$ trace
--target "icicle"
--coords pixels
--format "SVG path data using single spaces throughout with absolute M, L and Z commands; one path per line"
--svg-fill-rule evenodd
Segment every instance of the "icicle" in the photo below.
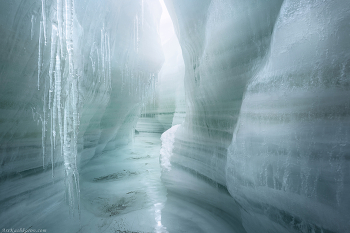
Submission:
M 108 34 L 108 41 L 107 46 L 108 44 L 108 50 L 107 48 L 108 52 L 108 77 L 109 89 L 111 89 L 112 88 L 111 83 L 111 58 L 110 51 L 111 53 L 110 44 L 110 39 Z
M 51 133 L 50 137 L 51 149 L 51 153 L 52 169 L 52 178 L 54 178 L 54 174 L 53 169 L 54 171 L 54 150 L 55 144 L 54 146 L 55 141 L 54 143 L 55 133 L 55 129 L 53 119 L 53 108 L 51 108 Z
M 77 150 L 79 122 L 78 107 L 78 101 L 79 103 L 78 94 L 78 79 L 77 77 L 73 79 L 72 88 L 72 102 L 73 107 L 72 112 L 73 110 L 73 134 L 74 138 L 72 148 L 73 146 L 73 150 L 72 153 L 73 157 L 71 163 L 72 175 L 73 181 L 75 184 L 76 198 L 78 210 L 80 210 L 80 204 L 79 206 L 80 196 L 79 179 L 79 175 L 77 167 Z
M 100 65 L 101 67 L 100 62 L 100 56 L 98 52 L 98 50 L 96 54 L 97 54 L 97 60 L 98 68 L 97 66 L 98 73 L 97 71 L 98 75 L 98 79 L 99 78 L 98 82 L 102 81 L 101 80 L 101 74 L 99 73 L 101 73 L 100 69 L 101 69 Z
M 43 153 L 43 157 L 45 157 L 46 149 L 46 131 L 47 119 L 46 115 L 47 107 L 47 86 L 46 79 L 44 79 L 45 84 L 44 85 L 44 91 L 45 89 L 44 96 L 43 113 L 43 120 L 42 125 L 43 123 L 42 132 L 42 139 Z M 51 162 L 53 163 L 53 161 Z M 53 164 L 51 165 L 53 166 Z M 43 160 L 44 162 L 44 159 Z
M 43 160 L 43 170 L 45 167 L 45 153 L 46 149 L 45 142 L 45 122 L 42 118 L 41 120 L 42 124 L 42 154 L 43 158 L 42 156 Z
M 49 69 L 50 84 L 49 95 L 49 109 L 51 109 L 52 101 L 52 96 L 51 96 L 53 92 L 53 71 L 55 67 L 55 63 L 57 44 L 57 27 L 54 25 L 52 25 L 51 44 L 51 53 Z
M 42 0 L 42 19 L 43 23 L 44 35 L 44 40 L 45 46 L 47 42 L 46 31 L 46 0 Z
M 46 144 L 46 126 L 47 122 L 46 118 L 47 104 L 47 93 L 48 91 L 46 79 L 44 79 L 44 98 L 43 109 L 42 126 L 42 139 L 43 157 L 43 168 L 45 164 L 44 162 L 45 162 Z
M 141 5 L 142 3 L 141 9 L 142 7 L 141 14 L 141 21 L 142 29 L 143 31 L 143 27 L 144 15 L 144 0 L 142 0 L 142 1 Z
M 66 174 L 66 178 L 70 176 L 68 176 L 69 163 L 67 160 L 67 159 L 69 155 L 69 151 L 67 147 L 68 147 L 68 127 L 68 119 L 67 108 L 64 108 L 64 115 L 63 120 L 64 118 L 63 127 L 63 154 L 65 169 Z M 68 194 L 69 197 L 68 200 L 71 201 L 71 197 L 69 195 L 70 195 L 69 189 L 70 185 L 69 186 L 69 182 L 67 179 L 68 184 L 65 185 L 68 186 Z
M 75 171 L 74 169 L 75 173 L 74 173 L 76 188 L 77 202 L 77 206 L 79 212 L 80 210 L 80 191 L 79 176 L 78 170 L 76 166 L 76 165 L 77 164 L 75 160 Z
M 38 80 L 37 82 L 38 90 L 40 90 L 40 78 L 42 66 L 42 48 L 41 50 L 42 42 L 42 36 L 43 24 L 41 20 L 40 25 L 39 43 L 38 47 L 39 46 L 38 63 Z
M 79 181 L 79 175 L 76 164 L 77 144 L 75 139 L 72 140 L 72 131 L 74 135 L 74 119 L 72 123 L 71 113 L 73 110 L 73 119 L 74 117 L 74 103 L 70 102 L 75 100 L 67 97 L 64 112 L 64 160 L 66 176 L 69 201 L 69 204 L 72 210 L 76 203 L 79 211 L 79 200 L 80 196 Z M 73 92 L 68 94 L 70 96 L 74 96 L 74 91 L 73 85 L 68 92 Z M 73 109 L 69 108 L 73 105 Z
M 101 56 L 102 74 L 104 82 L 105 84 L 105 48 L 104 44 L 105 46 L 104 33 L 104 28 L 102 28 L 101 31 L 101 44 L 100 42 L 101 50 Z
M 74 0 L 65 0 L 65 11 L 66 33 L 66 45 L 68 56 L 68 64 L 69 70 L 66 81 L 66 96 L 64 104 L 63 131 L 63 153 L 66 176 L 67 186 L 69 202 L 72 210 L 76 203 L 77 203 L 79 211 L 79 200 L 80 196 L 79 185 L 79 173 L 76 165 L 77 155 L 77 148 L 79 124 L 78 105 L 79 101 L 78 82 L 78 74 L 74 67 L 73 29 L 74 9 Z M 58 95 L 60 94 L 61 83 L 58 83 L 60 77 L 57 77 L 56 83 Z M 59 121 L 61 117 L 60 110 L 60 98 L 57 98 Z M 104 59 L 104 53 L 100 56 Z M 101 63 L 104 67 L 104 62 Z M 59 63 L 57 60 L 55 64 Z M 101 51 L 102 54 L 105 51 Z
M 136 15 L 136 52 L 138 55 L 138 44 L 139 40 L 138 29 L 138 23 L 139 25 L 138 19 L 138 15 Z
M 106 86 L 108 91 L 109 87 L 108 76 L 109 71 L 108 62 L 108 47 L 107 36 L 108 36 L 106 32 L 104 38 L 104 39 L 105 61 L 105 72 Z
M 74 143 L 75 141 L 74 146 L 77 144 L 78 122 L 78 85 L 77 78 L 74 78 L 72 82 L 72 104 L 73 110 L 72 108 L 73 114 L 73 127 Z
M 34 15 L 32 15 L 31 20 L 31 41 L 33 39 L 34 31 L 34 22 L 35 20 Z
M 137 34 L 136 29 L 136 17 L 134 20 L 134 51 L 136 51 L 136 41 L 137 39 L 136 40 L 137 35 L 135 34 Z
M 63 55 L 63 24 L 63 19 L 62 4 L 62 0 L 57 0 L 57 19 L 58 27 L 58 31 L 60 46 L 61 55 Z
M 64 138 L 63 133 L 63 129 L 61 108 L 61 66 L 60 62 L 61 57 L 59 47 L 60 49 L 60 42 L 58 42 L 57 47 L 56 63 L 55 76 L 55 88 L 54 97 L 56 102 L 55 103 L 53 109 L 57 109 L 57 113 L 59 130 L 61 142 L 61 152 L 63 155 L 63 147 L 64 143 L 63 138 Z
M 57 89 L 57 85 L 61 85 L 57 83 L 57 79 L 58 79 L 56 76 L 55 83 L 55 89 L 53 102 L 52 113 L 51 117 L 52 119 L 52 132 L 53 144 L 55 144 L 56 138 L 56 133 L 55 129 L 57 118 Z M 50 145 L 54 147 L 56 146 L 54 145 Z
M 72 75 L 74 71 L 73 56 L 73 20 L 74 4 L 74 0 L 65 0 L 66 6 L 65 5 L 66 19 L 66 43 L 68 54 L 69 70 L 69 74 Z
M 54 92 L 54 85 L 55 87 L 54 81 L 53 72 L 55 68 L 56 55 L 57 47 L 57 27 L 54 25 L 52 25 L 51 42 L 51 52 L 50 56 L 49 75 L 50 82 L 49 93 L 49 101 L 48 105 L 51 113 L 51 132 L 50 137 L 51 151 L 52 173 L 52 177 L 54 177 L 54 154 L 56 138 L 56 133 L 55 129 L 56 121 L 56 113 L 57 115 L 56 106 L 56 100 L 55 95 L 53 98 Z M 45 85 L 46 87 L 46 83 L 45 81 Z

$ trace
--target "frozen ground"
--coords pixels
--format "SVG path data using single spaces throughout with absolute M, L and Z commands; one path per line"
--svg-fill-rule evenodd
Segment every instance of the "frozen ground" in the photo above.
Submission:
M 159 153 L 160 147 L 160 133 L 142 133 L 136 135 L 133 144 L 114 150 L 92 159 L 81 172 L 80 180 L 81 190 L 81 210 L 80 221 L 77 212 L 69 215 L 69 209 L 64 199 L 64 190 L 57 187 L 64 185 L 63 179 L 56 177 L 54 186 L 51 181 L 41 187 L 32 187 L 36 180 L 45 179 L 46 173 L 19 179 L 15 182 L 5 182 L 1 191 L 1 204 L 2 210 L 1 214 L 2 226 L 6 228 L 16 228 L 47 229 L 47 232 L 166 232 L 161 220 L 161 211 L 166 200 L 166 189 L 162 184 L 160 178 Z M 19 193 L 12 198 L 6 198 L 6 193 L 14 193 Z M 24 191 L 29 189 L 28 186 L 32 186 L 30 191 Z
M 161 220 L 161 211 L 166 200 L 166 190 L 160 179 L 159 153 L 160 147 L 160 133 L 141 133 L 136 135 L 133 144 L 104 154 L 91 160 L 81 172 L 81 204 L 84 211 L 90 212 L 94 215 L 91 220 L 83 221 L 82 231 L 86 232 L 94 228 L 99 232 L 166 232 Z M 99 224 L 92 223 L 97 220 Z
M 80 177 L 81 197 L 80 206 L 81 210 L 80 219 L 77 212 L 68 214 L 69 209 L 64 199 L 63 178 L 58 177 L 53 181 L 48 180 L 47 184 L 37 187 L 32 186 L 45 178 L 50 171 L 4 183 L 1 192 L 2 199 L 0 203 L 2 210 L 0 217 L 5 228 L 45 229 L 49 232 L 153 232 L 161 233 L 172 232 L 215 232 L 216 228 L 223 232 L 234 232 L 232 226 L 236 224 L 225 212 L 213 206 L 225 207 L 229 203 L 233 202 L 229 195 L 220 189 L 177 168 L 172 168 L 171 173 L 166 173 L 163 178 L 166 182 L 161 182 L 161 168 L 159 162 L 159 153 L 161 145 L 160 133 L 142 133 L 135 134 L 133 143 L 114 150 L 92 159 L 81 172 Z M 13 198 L 6 198 L 6 192 L 11 193 L 16 192 Z M 171 192 L 167 193 L 164 183 L 170 188 Z M 180 193 L 183 188 L 186 192 Z

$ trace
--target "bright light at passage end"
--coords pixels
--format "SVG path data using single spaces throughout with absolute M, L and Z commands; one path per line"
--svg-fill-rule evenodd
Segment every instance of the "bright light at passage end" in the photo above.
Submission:
M 162 13 L 160 23 L 160 36 L 162 44 L 163 45 L 174 36 L 175 36 L 175 33 L 171 18 L 163 0 L 160 0 L 160 3 L 162 7 Z

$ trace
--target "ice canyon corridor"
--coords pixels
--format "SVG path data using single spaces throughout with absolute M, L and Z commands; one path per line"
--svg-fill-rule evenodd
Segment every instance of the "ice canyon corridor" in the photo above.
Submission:
M 350 0 L 22 0 L 0 0 L 0 232 L 41 232 L 182 233 L 350 233 Z

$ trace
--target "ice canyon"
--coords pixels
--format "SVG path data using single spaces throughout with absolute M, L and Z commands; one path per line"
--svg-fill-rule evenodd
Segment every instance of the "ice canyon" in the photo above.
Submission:
M 350 233 L 350 0 L 69 0 L 1 0 L 0 8 L 0 232 L 78 232 L 171 233 L 188 232 L 225 233 Z

